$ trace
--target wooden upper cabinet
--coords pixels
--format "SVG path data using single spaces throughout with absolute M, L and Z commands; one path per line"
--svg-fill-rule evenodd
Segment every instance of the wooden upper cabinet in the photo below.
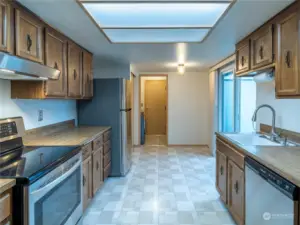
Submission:
M 16 39 L 15 37 L 16 45 L 16 55 L 36 62 L 43 63 L 43 44 L 44 46 L 43 39 L 44 39 L 43 34 L 44 27 L 43 23 L 33 16 L 24 10 L 16 9 L 15 14 L 15 31 Z
M 238 225 L 244 225 L 245 223 L 244 212 L 245 206 L 245 197 L 244 178 L 244 174 L 243 170 L 238 167 L 233 161 L 229 160 L 228 161 L 228 195 L 227 204 L 231 213 Z
M 92 64 L 93 56 L 92 54 L 87 52 L 88 51 L 84 51 L 83 54 L 83 97 L 85 98 L 89 98 L 93 97 L 93 77 Z
M 273 35 L 274 27 L 272 24 L 264 27 L 259 30 L 252 35 L 251 40 L 251 70 L 261 67 L 266 66 L 273 63 L 274 59 L 273 42 Z
M 50 80 L 46 82 L 45 91 L 45 95 L 48 97 L 65 97 L 67 94 L 67 42 L 66 38 L 57 32 L 52 29 L 47 28 L 45 34 L 45 64 L 50 67 L 60 70 L 60 76 L 58 80 Z
M 300 75 L 298 70 L 299 58 L 299 46 L 300 42 L 299 29 L 299 16 L 298 12 L 294 12 L 287 16 L 278 22 L 277 27 L 278 37 L 277 44 L 278 52 L 276 72 L 276 96 L 293 96 L 300 95 Z
M 227 203 L 227 159 L 226 155 L 225 155 L 218 150 L 216 152 L 216 186 L 220 194 L 220 196 L 224 203 Z
M 82 97 L 82 80 L 83 82 L 82 75 L 82 50 L 79 46 L 74 43 L 70 42 L 68 42 L 68 95 L 69 97 L 78 98 Z
M 0 51 L 8 52 L 12 53 L 13 50 L 11 44 L 13 38 L 12 35 L 11 29 L 13 20 L 12 19 L 11 14 L 12 16 L 11 5 L 5 0 L 0 0 L 0 45 Z
M 241 73 L 246 72 L 249 70 L 250 70 L 250 41 L 251 40 L 247 39 L 237 44 L 236 49 L 236 72 L 237 74 Z

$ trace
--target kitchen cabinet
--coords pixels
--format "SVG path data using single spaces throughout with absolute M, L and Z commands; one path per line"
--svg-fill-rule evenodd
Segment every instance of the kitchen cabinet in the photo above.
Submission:
M 274 49 L 273 38 L 274 28 L 273 24 L 268 24 L 266 25 L 261 28 L 251 36 L 251 70 L 266 66 L 273 63 L 275 55 L 274 54 Z
M 74 98 L 81 98 L 82 96 L 82 68 L 82 49 L 76 44 L 70 41 L 68 43 L 68 96 Z
M 10 189 L 0 194 L 0 225 L 8 225 L 12 224 L 12 190 Z
M 43 45 L 44 47 L 44 24 L 38 19 L 29 13 L 24 10 L 16 9 L 15 12 L 15 35 L 16 55 L 23 58 L 40 63 L 44 63 L 44 55 L 43 57 L 44 50 Z
M 276 72 L 276 94 L 278 97 L 287 96 L 300 96 L 300 84 L 299 61 L 299 46 L 300 42 L 299 29 L 299 13 L 295 11 L 280 20 L 277 24 L 277 31 L 278 39 L 277 44 L 278 52 Z
M 65 97 L 67 94 L 67 39 L 62 35 L 51 28 L 47 28 L 45 32 L 45 64 L 50 67 L 57 69 L 61 71 L 60 76 L 58 80 L 48 80 L 45 84 L 45 97 Z
M 220 194 L 220 196 L 224 203 L 227 203 L 227 159 L 226 155 L 221 152 L 218 149 L 216 152 L 216 186 Z
M 83 97 L 85 98 L 89 98 L 93 97 L 93 77 L 92 66 L 93 58 L 92 54 L 87 52 L 88 51 L 84 51 L 83 54 Z
M 229 160 L 228 163 L 228 202 L 227 202 L 229 209 L 231 213 L 238 225 L 243 225 L 245 224 L 244 211 L 245 200 L 244 187 L 244 174 L 243 170 L 238 167 L 232 160 Z
M 93 163 L 93 194 L 95 195 L 96 193 L 99 189 L 102 183 L 101 176 L 102 178 L 101 174 L 103 174 L 102 166 L 102 162 L 103 148 L 100 148 L 92 153 Z
M 0 51 L 2 51 L 12 53 L 13 49 L 12 48 L 12 33 L 11 31 L 13 19 L 12 16 L 13 15 L 11 6 L 8 0 L 0 0 L 0 8 L 1 6 L 0 13 Z
M 92 174 L 92 159 L 90 155 L 88 158 L 83 161 L 82 169 L 83 171 L 83 209 L 85 210 L 91 201 L 93 196 L 92 183 L 93 179 Z
M 250 70 L 250 41 L 249 39 L 245 39 L 236 45 L 236 74 L 238 74 L 246 72 Z

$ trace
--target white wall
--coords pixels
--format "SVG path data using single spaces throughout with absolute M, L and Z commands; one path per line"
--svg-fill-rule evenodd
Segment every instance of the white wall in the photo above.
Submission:
M 296 132 L 300 132 L 300 99 L 275 99 L 275 91 L 274 82 L 271 83 L 261 84 L 257 84 L 257 106 L 264 104 L 268 104 L 274 107 L 277 113 L 276 120 L 276 126 L 285 129 L 290 130 Z M 271 125 L 271 121 L 272 115 L 269 109 L 261 109 L 258 114 L 257 121 L 257 129 L 260 123 L 264 123 L 270 125 Z
M 210 145 L 209 118 L 209 79 L 208 72 L 199 72 L 197 73 L 187 73 L 183 76 L 176 73 L 168 73 L 168 120 L 168 140 L 170 145 Z M 139 124 L 137 121 L 139 118 L 137 106 L 134 113 L 135 117 L 135 129 L 134 144 L 139 144 Z M 139 104 L 137 96 L 139 92 L 139 82 L 136 78 L 135 85 L 135 105 Z M 156 73 L 159 74 L 167 74 L 165 73 Z M 139 74 L 145 74 L 144 72 Z
M 26 129 L 30 129 L 51 124 L 73 119 L 77 119 L 76 100 L 13 100 L 10 98 L 11 88 L 10 81 L 0 79 L 0 118 L 14 117 L 19 116 L 23 117 Z M 44 120 L 38 123 L 38 110 L 40 109 L 44 110 Z

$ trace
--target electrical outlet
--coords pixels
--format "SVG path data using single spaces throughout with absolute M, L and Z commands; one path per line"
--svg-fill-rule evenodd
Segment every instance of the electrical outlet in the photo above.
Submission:
M 38 111 L 38 122 L 44 121 L 43 120 L 43 110 L 41 109 L 39 110 Z

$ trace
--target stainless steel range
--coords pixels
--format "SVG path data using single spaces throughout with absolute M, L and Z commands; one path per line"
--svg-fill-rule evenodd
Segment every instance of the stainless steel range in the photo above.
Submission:
M 82 156 L 79 147 L 75 146 L 71 147 L 55 147 L 47 146 L 35 147 L 23 146 L 24 124 L 22 118 L 18 117 L 19 118 L 0 119 L 0 179 L 11 178 L 16 179 L 16 185 L 13 189 L 13 224 L 22 225 L 73 225 L 77 223 L 82 214 Z

